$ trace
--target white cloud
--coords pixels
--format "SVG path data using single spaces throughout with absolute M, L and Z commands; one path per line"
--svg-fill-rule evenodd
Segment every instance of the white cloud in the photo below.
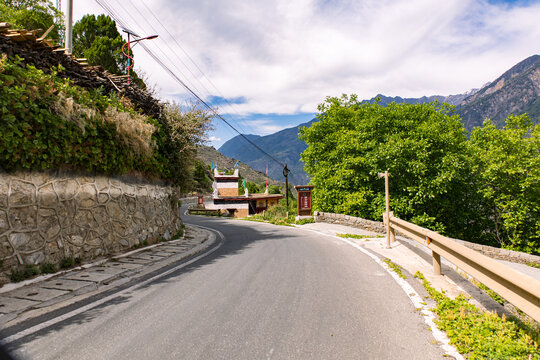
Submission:
M 370 98 L 378 93 L 408 97 L 438 94 L 444 95 L 462 92 L 490 81 L 521 60 L 540 51 L 540 2 L 521 7 L 489 4 L 486 0 L 451 0 L 443 1 L 421 0 L 319 0 L 251 0 L 208 1 L 135 0 L 124 4 L 124 10 L 115 2 L 109 3 L 134 30 L 143 34 L 160 33 L 160 38 L 147 43 L 179 76 L 203 96 L 222 95 L 228 98 L 245 97 L 246 103 L 234 105 L 233 111 L 241 114 L 258 113 L 290 114 L 296 112 L 316 112 L 316 106 L 328 96 L 338 96 L 342 93 L 356 93 L 361 98 Z M 183 92 L 139 46 L 135 51 L 136 66 L 146 72 L 164 98 Z M 177 42 L 185 49 L 221 92 L 220 95 L 179 48 Z M 248 124 L 262 131 L 281 128 L 269 121 Z M 175 39 L 169 37 L 142 3 L 152 9 Z M 179 55 L 180 60 L 174 56 L 171 49 Z M 81 8 L 88 5 L 78 2 Z
M 246 126 L 251 130 L 250 132 L 261 135 L 266 135 L 274 133 L 284 129 L 291 126 L 286 126 L 278 125 L 274 123 L 269 119 L 259 119 L 255 120 L 249 120 L 241 121 L 240 124 Z
M 213 142 L 220 142 L 221 140 L 222 139 L 214 136 L 210 136 L 208 139 L 208 141 Z

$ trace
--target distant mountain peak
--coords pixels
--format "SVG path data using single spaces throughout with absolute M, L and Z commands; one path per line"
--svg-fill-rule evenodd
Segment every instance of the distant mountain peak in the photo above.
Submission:
M 515 65 L 493 81 L 483 86 L 480 90 L 466 98 L 457 110 L 460 115 L 465 126 L 469 131 L 473 128 L 481 125 L 484 119 L 489 118 L 499 127 L 503 126 L 504 122 L 508 115 L 512 114 L 516 115 L 524 113 L 528 113 L 533 121 L 538 122 L 540 115 L 540 55 L 533 55 Z
M 446 96 L 436 95 L 413 98 L 391 97 L 380 94 L 366 102 L 374 103 L 377 96 L 383 106 L 392 102 L 417 104 L 437 101 L 451 104 L 456 106 L 456 113 L 460 115 L 468 132 L 476 126 L 480 126 L 485 118 L 491 118 L 498 127 L 503 126 L 507 116 L 511 114 L 520 114 L 527 112 L 535 123 L 540 121 L 540 55 L 534 55 L 518 63 L 492 82 L 485 83 L 480 89 L 471 89 L 461 94 L 450 95 Z M 292 171 L 289 181 L 298 185 L 306 184 L 309 180 L 303 169 L 303 165 L 300 160 L 300 154 L 308 146 L 298 139 L 298 129 L 302 126 L 310 126 L 310 122 L 296 127 L 283 130 L 273 134 L 264 136 L 252 135 L 246 135 L 252 141 L 281 162 L 286 163 Z M 219 150 L 222 154 L 241 160 L 257 170 L 264 171 L 267 164 L 269 167 L 269 175 L 275 179 L 283 180 L 281 167 L 268 159 L 244 139 L 240 136 L 236 136 L 225 143 Z

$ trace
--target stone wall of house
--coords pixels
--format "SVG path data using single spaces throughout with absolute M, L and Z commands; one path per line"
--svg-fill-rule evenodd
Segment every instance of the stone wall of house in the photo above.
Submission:
M 540 256 L 533 255 L 525 253 L 479 244 L 457 239 L 452 239 L 461 244 L 492 258 L 504 260 L 519 263 L 533 263 L 540 264 Z M 356 217 L 342 214 L 326 213 L 324 212 L 314 211 L 314 218 L 316 222 L 320 222 L 333 223 L 351 226 L 378 233 L 386 234 L 386 228 L 383 222 L 379 222 Z M 398 232 L 397 235 L 407 237 Z
M 174 189 L 163 185 L 146 183 L 140 180 L 127 178 L 112 178 L 100 176 L 54 175 L 43 173 L 20 173 L 12 174 L 0 173 L 0 258 L 3 271 L 25 264 L 59 263 L 63 258 L 72 257 L 87 260 L 123 251 L 146 241 L 150 243 L 162 238 L 168 239 L 175 234 L 181 223 Z

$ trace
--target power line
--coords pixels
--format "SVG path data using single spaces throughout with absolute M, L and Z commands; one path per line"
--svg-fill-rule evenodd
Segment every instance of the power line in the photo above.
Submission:
M 231 128 L 258 150 L 272 160 L 281 166 L 285 166 L 284 165 L 253 142 L 233 126 L 222 116 L 213 108 L 200 97 L 188 86 L 171 70 L 164 64 L 162 60 L 151 51 L 146 44 L 141 42 L 141 45 L 154 60 L 170 75 L 182 86 L 199 101 L 211 111 L 214 115 L 220 119 Z
M 233 126 L 213 108 L 207 103 L 183 81 L 165 64 L 161 58 L 152 52 L 144 42 L 140 42 L 141 47 L 145 49 L 145 50 L 161 67 L 176 81 L 186 90 L 201 103 L 209 109 L 215 116 L 221 120 L 254 147 L 267 157 L 281 166 L 286 166 L 265 151 L 239 131 Z M 126 24 L 119 17 L 111 8 L 103 3 L 102 0 L 95 0 L 116 22 L 125 28 L 127 28 Z
M 180 74 L 191 87 L 195 89 L 196 92 L 201 92 L 194 83 L 192 83 L 189 79 L 169 56 L 157 43 L 161 40 L 174 56 L 180 61 L 193 77 L 204 89 L 209 96 L 212 95 L 208 88 L 203 84 L 177 53 L 174 49 L 172 49 L 168 42 L 163 41 L 163 37 L 152 43 L 169 62 Z M 161 26 L 178 45 L 191 61 L 199 70 L 204 77 L 209 81 L 229 106 L 234 110 L 232 105 L 206 76 L 189 55 L 178 43 L 178 42 L 159 20 L 152 11 L 152 13 L 155 19 L 159 22 Z M 148 20 L 146 16 L 132 3 L 130 3 L 131 5 L 151 28 L 153 32 L 158 33 L 158 32 Z M 122 9 L 135 23 L 139 24 L 140 22 L 136 20 L 128 10 L 124 7 L 120 1 L 116 0 Z M 230 121 L 236 122 L 236 126 L 242 130 L 242 133 L 247 133 L 243 127 L 230 116 L 229 115 Z M 113 5 L 109 3 L 108 7 L 111 11 L 114 9 Z M 118 18 L 119 14 L 116 14 L 116 18 Z M 144 4 L 148 8 L 148 7 Z
M 142 3 L 148 11 L 167 33 L 169 36 L 183 52 L 194 66 L 196 67 L 199 72 L 208 82 L 225 101 L 231 108 L 234 111 L 239 112 L 235 108 L 232 103 L 227 100 L 227 99 L 210 79 L 197 64 L 189 54 L 169 31 L 163 24 L 148 5 L 143 1 Z M 193 76 L 196 77 L 186 65 L 185 65 Z
M 118 13 L 115 12 L 114 7 L 110 4 L 106 5 L 100 1 L 96 0 L 100 6 L 102 6 L 119 25 L 124 28 L 128 28 L 125 22 L 119 17 Z M 187 77 L 175 64 L 166 54 L 159 46 L 156 46 L 161 53 L 165 54 L 166 57 L 173 65 L 183 77 L 187 79 Z M 188 70 L 190 70 L 180 58 L 173 49 L 171 49 L 167 42 L 165 44 L 176 56 L 184 65 Z M 129 12 L 121 5 L 122 9 L 129 15 L 131 19 L 137 23 L 137 20 L 133 18 Z M 211 92 L 199 81 L 200 84 L 204 87 L 208 94 Z M 237 123 L 237 124 L 245 134 L 245 130 Z M 155 31 L 155 30 L 151 24 L 149 24 L 151 28 Z M 155 45 L 155 41 L 151 44 Z M 162 60 L 163 64 L 166 62 Z M 236 129 L 234 130 L 240 134 Z M 198 89 L 195 90 L 199 91 Z
M 155 20 L 187 57 L 202 76 L 207 81 L 230 108 L 234 112 L 239 113 L 232 103 L 229 101 L 197 64 L 185 49 L 163 24 L 148 5 L 143 0 L 142 4 Z M 199 78 L 166 41 L 165 44 L 169 49 L 184 66 L 198 83 L 206 90 L 207 94 L 211 96 L 212 94 L 209 89 L 205 86 Z M 153 26 L 149 23 L 149 19 L 145 16 L 142 13 L 132 1 L 131 6 L 143 17 L 146 23 L 149 24 L 152 29 L 157 32 Z M 235 121 L 233 117 L 229 116 L 230 120 L 236 123 L 237 127 L 241 129 L 243 133 L 247 133 L 241 124 L 241 123 Z M 254 133 L 253 129 L 248 125 L 250 132 Z
M 157 48 L 159 51 L 169 62 L 186 80 L 187 81 L 189 81 L 187 76 L 183 73 L 181 69 L 179 69 L 175 62 L 170 58 L 166 51 L 165 51 L 158 45 L 159 39 L 158 39 L 153 42 L 153 46 Z M 138 22 L 122 4 L 119 0 L 116 1 L 125 13 L 136 23 L 138 23 Z M 196 85 L 190 82 L 191 86 L 196 89 L 195 90 L 200 92 Z M 150 26 L 151 30 L 155 33 L 157 33 L 157 31 L 146 21 Z M 137 11 L 139 10 L 135 8 Z M 143 17 L 145 20 L 147 19 Z M 143 16 L 142 13 L 141 16 Z M 165 45 L 167 45 L 166 42 Z

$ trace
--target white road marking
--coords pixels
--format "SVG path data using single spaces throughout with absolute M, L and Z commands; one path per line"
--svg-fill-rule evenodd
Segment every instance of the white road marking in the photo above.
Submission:
M 399 276 L 399 275 L 390 269 L 390 267 L 377 256 L 370 251 L 355 243 L 347 239 L 327 234 L 311 229 L 303 229 L 309 231 L 310 231 L 342 241 L 364 253 L 385 269 L 399 285 L 409 298 L 415 307 L 421 309 L 420 313 L 422 314 L 425 322 L 430 328 L 435 340 L 439 342 L 446 355 L 452 356 L 457 360 L 465 360 L 465 358 L 459 353 L 455 347 L 450 344 L 450 341 L 444 332 L 438 329 L 434 321 L 436 316 L 424 302 L 422 298 L 410 284 Z

